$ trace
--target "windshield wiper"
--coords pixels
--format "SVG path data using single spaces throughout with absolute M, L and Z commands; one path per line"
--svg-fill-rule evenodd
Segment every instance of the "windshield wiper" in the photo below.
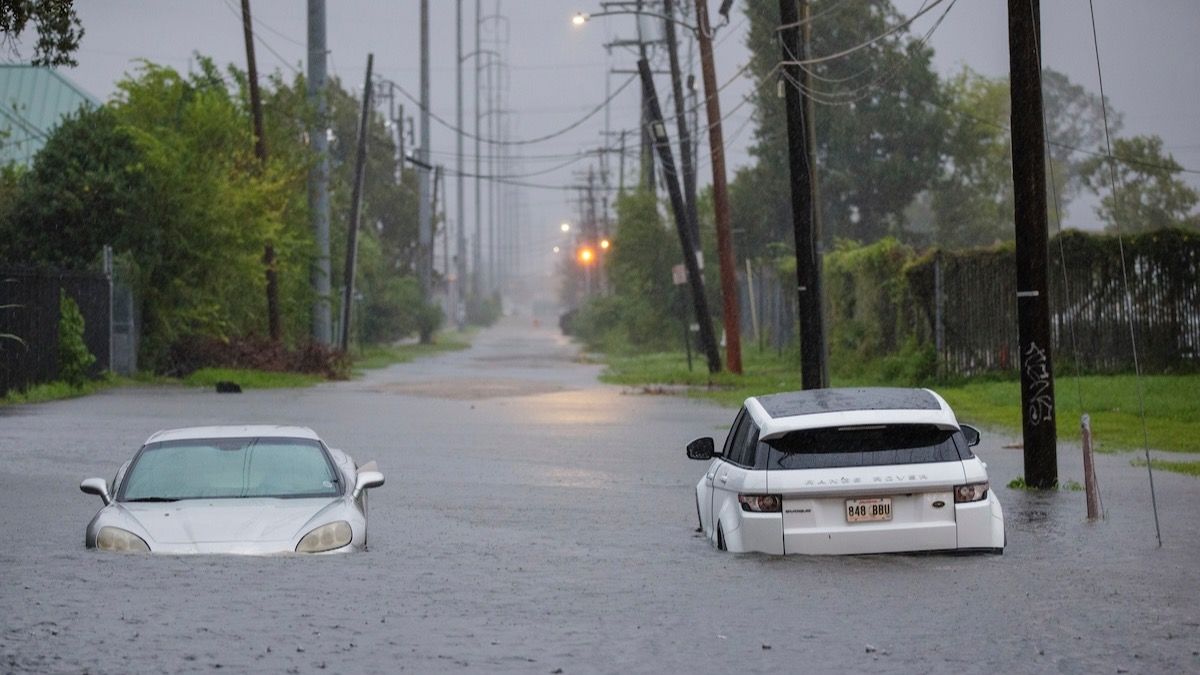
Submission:
M 158 497 L 144 497 L 142 498 L 138 498 L 123 500 L 127 502 L 175 502 L 180 500 L 178 498 Z

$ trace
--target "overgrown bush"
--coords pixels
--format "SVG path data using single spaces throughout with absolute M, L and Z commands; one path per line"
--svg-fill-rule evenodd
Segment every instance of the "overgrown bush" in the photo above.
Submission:
M 203 336 L 196 336 L 179 340 L 171 347 L 166 374 L 183 377 L 203 368 L 229 368 L 284 372 L 311 373 L 334 379 L 346 379 L 350 370 L 350 360 L 345 354 L 332 347 L 310 342 L 294 348 L 257 336 L 224 340 Z
M 59 378 L 73 387 L 80 388 L 88 381 L 90 367 L 94 365 L 96 358 L 88 349 L 84 340 L 85 322 L 77 303 L 64 292 L 60 290 L 60 313 L 58 346 Z
M 572 330 L 589 347 L 606 351 L 670 349 L 679 342 L 672 337 L 680 334 L 679 290 L 672 283 L 671 267 L 680 259 L 679 243 L 663 219 L 655 196 L 647 191 L 624 195 L 617 201 L 618 225 L 606 263 L 612 292 L 609 296 L 595 297 L 579 307 L 572 321 Z
M 499 293 L 489 295 L 469 295 L 466 301 L 466 317 L 468 324 L 484 327 L 494 324 L 502 314 L 502 303 Z
M 367 344 L 389 344 L 416 334 L 424 344 L 431 339 L 434 332 L 441 327 L 444 320 L 440 306 L 423 301 L 417 280 L 411 277 L 391 277 L 376 286 L 359 309 L 361 313 L 361 340 Z

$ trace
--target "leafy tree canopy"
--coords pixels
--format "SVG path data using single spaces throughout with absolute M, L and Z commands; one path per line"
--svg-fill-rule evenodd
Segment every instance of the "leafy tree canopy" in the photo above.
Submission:
M 891 36 L 839 59 L 811 65 L 821 200 L 824 223 L 823 237 L 827 242 L 836 237 L 873 241 L 901 227 L 903 210 L 936 174 L 941 160 L 941 141 L 945 118 L 938 79 L 931 65 L 932 49 L 903 29 Z M 750 212 L 755 221 L 768 220 L 776 241 L 785 239 L 790 231 L 789 183 L 785 112 L 776 88 L 782 73 L 777 67 L 783 57 L 778 35 L 779 15 L 774 1 L 743 4 L 750 21 L 748 43 L 751 53 L 751 68 L 758 85 L 753 96 L 757 129 L 752 153 L 759 161 L 759 170 L 754 173 L 760 198 L 774 206 L 768 213 L 760 208 Z M 867 0 L 850 4 L 833 0 L 817 0 L 812 3 L 811 56 L 834 54 L 877 37 L 903 21 L 890 0 Z M 737 222 L 738 229 L 760 228 L 763 222 Z
M 1143 232 L 1174 227 L 1200 228 L 1200 216 L 1195 212 L 1200 195 L 1177 176 L 1184 170 L 1169 153 L 1164 152 L 1162 139 L 1155 135 L 1116 139 L 1113 143 L 1113 159 L 1094 156 L 1081 164 L 1081 173 L 1085 185 L 1102 198 L 1096 212 L 1109 231 Z M 1116 192 L 1111 191 L 1114 172 L 1116 181 Z
M 84 31 L 73 6 L 73 0 L 0 0 L 0 32 L 15 56 L 18 37 L 31 22 L 39 34 L 31 64 L 45 66 L 78 65 L 73 55 L 79 47 Z

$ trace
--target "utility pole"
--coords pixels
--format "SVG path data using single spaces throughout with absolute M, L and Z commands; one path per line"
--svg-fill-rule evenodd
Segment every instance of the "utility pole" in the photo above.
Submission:
M 418 165 L 419 186 L 418 231 L 418 274 L 423 300 L 430 300 L 432 275 L 432 213 L 430 197 L 430 172 L 427 168 L 430 164 L 430 127 L 429 0 L 420 0 L 420 69 L 421 145 L 419 152 L 421 161 L 424 166 Z
M 255 153 L 261 168 L 265 170 L 267 159 L 267 152 L 263 127 L 262 107 L 257 75 L 253 31 L 249 0 L 241 0 L 242 19 L 248 70 L 248 81 L 255 139 Z M 281 338 L 281 331 L 278 296 L 278 284 L 273 243 L 269 241 L 264 246 L 263 261 L 265 268 L 269 339 L 278 342 Z
M 309 134 L 312 151 L 317 158 L 309 173 L 309 204 L 318 256 L 311 274 L 315 297 L 313 309 L 312 339 L 319 344 L 332 345 L 330 233 L 330 211 L 328 183 L 330 170 L 327 131 L 328 127 L 326 85 L 326 25 L 325 0 L 308 0 L 308 100 L 317 115 Z
M 656 191 L 656 184 L 653 159 L 654 141 L 650 129 L 651 119 L 648 106 L 647 96 L 643 87 L 641 124 L 642 132 L 640 160 L 641 168 L 641 181 L 643 188 L 653 193 Z M 640 61 L 648 61 L 647 43 L 643 33 L 640 18 L 636 21 L 637 29 L 637 41 Z M 643 0 L 636 0 L 636 13 L 640 14 L 643 10 Z
M 1043 489 L 1053 488 L 1057 483 L 1057 465 L 1054 387 L 1049 313 L 1047 215 L 1044 120 L 1040 67 L 1040 0 L 1008 0 L 1013 181 L 1016 229 L 1017 299 L 1025 479 L 1030 486 Z
M 670 144 L 654 84 L 653 77 L 648 61 L 642 58 L 638 64 L 650 118 L 649 125 L 662 166 L 663 175 L 668 189 L 692 296 L 696 320 L 699 325 L 700 337 L 706 354 L 709 373 L 718 373 L 721 369 L 721 360 L 714 334 L 701 273 L 695 252 L 696 246 L 691 237 L 691 231 L 686 222 L 686 210 L 675 167 Z
M 439 219 L 439 189 L 443 183 L 443 167 L 440 163 L 434 170 L 432 182 L 432 196 L 431 205 L 432 217 L 435 223 L 440 222 L 441 226 L 443 251 L 443 277 L 446 282 L 448 299 L 452 300 L 453 296 L 450 288 L 449 245 L 449 222 L 445 215 L 444 208 Z M 436 254 L 436 243 L 432 243 L 431 248 L 431 263 Z M 434 227 L 434 240 L 438 228 Z
M 800 329 L 802 389 L 826 388 L 821 290 L 820 257 L 817 245 L 819 238 L 814 221 L 816 206 L 813 200 L 813 187 L 815 183 L 815 168 L 810 161 L 805 109 L 799 84 L 801 75 L 799 62 L 803 53 L 800 42 L 799 13 L 796 0 L 779 0 L 781 25 L 790 27 L 782 29 L 783 57 L 786 81 L 785 92 L 791 189 L 791 201 L 797 265 L 798 303 Z
M 455 269 L 455 279 L 451 305 L 454 321 L 459 331 L 463 330 L 465 313 L 461 308 L 465 300 L 466 268 L 466 222 L 464 198 L 465 187 L 464 168 L 464 134 L 456 133 L 456 167 L 458 175 L 456 182 L 457 192 L 456 197 L 457 213 Z M 459 130 L 463 129 L 464 110 L 463 105 L 463 0 L 457 0 L 456 5 L 456 125 Z
M 496 184 L 495 180 L 489 180 L 487 192 L 488 205 L 487 210 L 488 215 L 487 238 L 487 275 L 485 288 L 489 295 L 494 290 L 495 274 L 496 192 Z M 495 91 L 496 85 L 494 72 L 499 73 L 496 66 L 497 58 L 491 58 L 489 62 L 486 79 L 487 84 L 488 104 L 487 133 L 490 140 L 496 140 L 498 136 L 496 128 L 497 107 L 495 103 Z M 497 148 L 490 147 L 488 153 L 488 176 L 495 176 Z
M 371 109 L 372 87 L 373 54 L 368 54 L 361 115 L 359 124 L 350 216 L 347 231 L 346 261 L 345 265 L 339 346 L 342 352 L 348 352 L 354 294 L 354 284 L 356 269 L 357 240 L 366 163 L 367 144 L 369 133 L 369 113 Z
M 475 193 L 475 236 L 472 249 L 473 269 L 472 285 L 474 297 L 478 299 L 482 294 L 482 239 L 483 227 L 482 204 L 482 164 L 480 92 L 481 88 L 480 76 L 482 51 L 481 46 L 482 0 L 475 0 L 475 51 L 474 101 L 475 121 L 474 129 L 475 147 L 475 177 L 474 181 Z
M 697 32 L 706 98 L 706 117 L 708 122 L 713 184 L 714 211 L 724 312 L 723 317 L 726 339 L 726 359 L 729 370 L 737 375 L 742 373 L 740 330 L 740 312 L 736 280 L 736 259 L 732 243 L 730 206 L 728 193 L 718 85 L 716 79 L 712 45 L 712 32 L 706 0 L 696 0 L 698 28 Z
M 702 257 L 702 245 L 700 237 L 696 191 L 696 172 L 693 163 L 692 142 L 686 112 L 686 101 L 683 94 L 683 86 L 674 19 L 674 0 L 663 0 L 664 28 L 668 54 L 676 119 L 679 139 L 680 161 L 683 174 L 683 182 L 682 186 L 694 245 Z

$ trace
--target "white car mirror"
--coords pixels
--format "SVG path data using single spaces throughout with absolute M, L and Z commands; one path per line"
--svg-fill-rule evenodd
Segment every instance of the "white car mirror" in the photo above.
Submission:
M 366 470 L 367 471 L 360 470 L 357 474 L 356 484 L 354 490 L 353 497 L 358 498 L 364 490 L 378 487 L 384 485 L 385 479 L 382 473 L 378 471 Z
M 80 489 L 83 493 L 96 495 L 101 497 L 105 505 L 109 505 L 112 500 L 109 494 L 106 480 L 102 478 L 89 478 L 82 481 L 80 485 Z

